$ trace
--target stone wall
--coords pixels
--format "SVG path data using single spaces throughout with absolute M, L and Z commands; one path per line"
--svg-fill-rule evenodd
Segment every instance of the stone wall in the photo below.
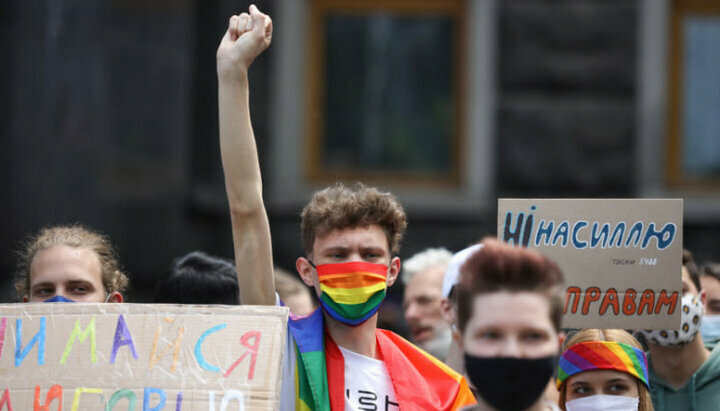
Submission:
M 152 294 L 155 280 L 164 273 L 173 258 L 196 249 L 232 258 L 232 243 L 219 154 L 217 127 L 217 87 L 214 58 L 217 45 L 226 28 L 229 15 L 248 7 L 246 1 L 104 1 L 82 2 L 68 0 L 14 1 L 3 3 L 1 53 L 3 57 L 0 111 L 3 120 L 0 153 L 2 177 L 2 234 L 0 242 L 1 301 L 12 301 L 11 280 L 17 250 L 23 237 L 46 225 L 78 222 L 108 234 L 117 247 L 123 264 L 131 276 L 130 301 L 147 301 Z M 261 58 L 252 79 L 253 108 L 267 107 L 265 72 L 266 57 Z M 266 117 L 262 109 L 253 109 L 260 141 L 264 141 Z
M 498 84 L 497 136 L 498 140 L 498 170 L 497 186 L 499 195 L 586 196 L 627 196 L 633 193 L 633 180 L 626 177 L 634 172 L 634 137 L 637 6 L 635 2 L 594 0 L 572 1 L 522 0 L 499 2 Z

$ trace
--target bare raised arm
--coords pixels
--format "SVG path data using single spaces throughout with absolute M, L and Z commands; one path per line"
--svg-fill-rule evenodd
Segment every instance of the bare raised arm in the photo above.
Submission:
M 268 220 L 262 197 L 262 183 L 255 139 L 251 123 L 249 108 L 248 68 L 257 56 L 270 45 L 272 33 L 272 21 L 267 15 L 263 14 L 254 5 L 249 7 L 249 12 L 231 17 L 228 28 L 217 50 L 218 95 L 220 143 L 225 182 L 231 216 L 234 247 L 241 303 L 253 305 L 275 305 L 275 295 L 271 241 Z

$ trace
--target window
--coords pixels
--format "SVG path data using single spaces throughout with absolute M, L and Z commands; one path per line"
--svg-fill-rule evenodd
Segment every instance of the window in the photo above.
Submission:
M 494 1 L 436 0 L 294 0 L 277 3 L 274 19 L 277 23 L 270 77 L 270 140 L 267 203 L 273 213 L 293 213 L 305 203 L 312 192 L 333 182 L 359 180 L 393 191 L 408 210 L 423 212 L 443 211 L 453 215 L 476 216 L 495 207 L 493 188 L 495 164 L 494 158 L 496 6 Z M 402 61 L 409 69 L 374 63 L 367 50 L 363 56 L 358 50 L 378 43 L 370 29 L 390 30 L 403 38 L 389 45 L 379 60 Z M 385 89 L 375 90 L 360 87 L 369 75 L 379 76 Z M 329 62 L 328 57 L 346 48 L 352 60 Z M 421 127 L 404 119 L 426 115 Z M 433 45 L 431 51 L 417 47 L 413 40 Z M 421 90 L 413 90 L 405 83 L 421 81 Z M 337 123 L 336 115 L 349 119 L 351 125 Z M 326 41 L 328 30 L 340 37 Z M 346 134 L 345 130 L 361 137 L 362 142 Z M 424 76 L 434 76 L 431 85 Z M 363 97 L 378 104 L 363 103 Z M 436 51 L 441 43 L 449 46 Z M 343 92 L 356 94 L 344 97 Z
M 670 32 L 669 75 L 668 159 L 668 183 L 672 186 L 720 186 L 720 76 L 720 46 L 720 2 L 707 0 L 677 0 L 672 3 Z
M 310 38 L 308 67 L 307 128 L 305 151 L 305 172 L 310 181 L 332 181 L 339 178 L 381 181 L 396 180 L 457 184 L 459 180 L 460 118 L 461 63 L 462 59 L 463 2 L 454 0 L 424 1 L 391 0 L 379 1 L 314 0 L 310 6 Z

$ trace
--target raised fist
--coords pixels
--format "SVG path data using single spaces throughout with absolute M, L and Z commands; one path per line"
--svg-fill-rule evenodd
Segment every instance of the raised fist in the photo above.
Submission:
M 222 39 L 217 51 L 217 68 L 219 76 L 230 75 L 236 75 L 243 72 L 247 72 L 248 68 L 258 55 L 270 45 L 272 36 L 272 21 L 270 17 L 260 12 L 255 5 L 250 5 L 249 13 L 243 13 L 239 15 L 235 15 L 230 18 L 228 29 Z

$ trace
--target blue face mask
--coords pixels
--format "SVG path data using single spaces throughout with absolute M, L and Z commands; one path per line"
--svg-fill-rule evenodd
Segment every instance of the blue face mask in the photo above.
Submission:
M 65 303 L 73 303 L 76 301 L 67 298 L 61 295 L 57 295 L 44 301 L 46 303 L 62 302 Z
M 702 321 L 700 331 L 704 342 L 707 343 L 717 340 L 720 336 L 720 315 L 704 315 Z

